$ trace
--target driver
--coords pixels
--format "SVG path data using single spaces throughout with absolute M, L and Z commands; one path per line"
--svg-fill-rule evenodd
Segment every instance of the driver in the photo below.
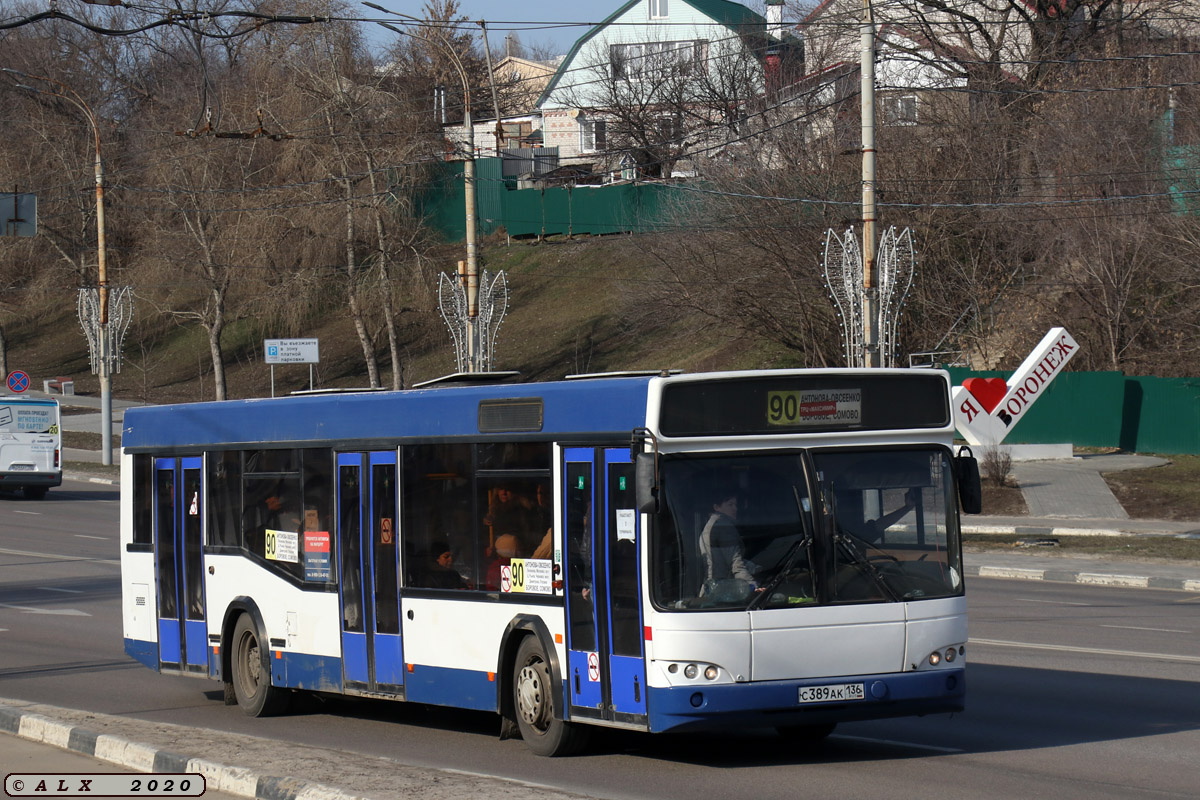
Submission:
M 700 535 L 699 547 L 705 570 L 704 580 L 700 595 L 704 595 L 711 582 L 735 578 L 745 581 L 753 586 L 754 579 L 744 555 L 742 540 L 737 528 L 738 498 L 733 490 L 718 493 L 712 506 L 712 511 Z

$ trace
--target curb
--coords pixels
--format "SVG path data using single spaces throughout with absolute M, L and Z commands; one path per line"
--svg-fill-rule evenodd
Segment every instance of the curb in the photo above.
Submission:
M 999 578 L 1025 580 L 1033 580 L 1113 587 L 1172 590 L 1190 592 L 1200 592 L 1200 579 L 1173 578 L 1047 569 L 981 565 L 965 568 L 966 575 L 988 578 Z
M 1016 526 L 1010 525 L 963 525 L 960 530 L 965 534 L 1043 536 L 1138 536 L 1153 535 L 1172 536 L 1174 532 L 1161 531 L 1147 532 L 1137 532 L 1114 529 L 1081 528 L 1073 527 Z
M 204 776 L 207 788 L 257 800 L 369 800 L 364 797 L 347 793 L 339 789 L 295 778 L 259 774 L 245 768 L 233 767 L 202 759 L 194 759 L 116 736 L 97 733 L 38 714 L 24 713 L 12 707 L 0 705 L 0 731 L 33 741 L 72 751 L 145 773 L 195 773 Z

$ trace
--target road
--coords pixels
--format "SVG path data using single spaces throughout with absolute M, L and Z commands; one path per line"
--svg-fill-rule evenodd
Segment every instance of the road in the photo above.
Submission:
M 219 742 L 223 731 L 269 738 L 278 755 L 302 763 L 311 747 L 332 748 L 351 758 L 377 756 L 407 764 L 505 776 L 598 797 L 670 798 L 925 797 L 1007 798 L 1018 795 L 1070 798 L 1194 797 L 1200 782 L 1200 635 L 1200 598 L 1186 593 L 980 579 L 972 580 L 967 712 L 957 715 L 845 725 L 824 745 L 801 750 L 766 733 L 692 736 L 603 735 L 586 758 L 544 759 L 530 755 L 519 741 L 498 741 L 495 715 L 353 700 L 309 701 L 289 716 L 256 720 L 224 705 L 218 684 L 156 675 L 132 663 L 121 651 L 115 491 L 109 487 L 68 481 L 41 503 L 0 496 L 0 696 L 205 729 L 205 742 Z

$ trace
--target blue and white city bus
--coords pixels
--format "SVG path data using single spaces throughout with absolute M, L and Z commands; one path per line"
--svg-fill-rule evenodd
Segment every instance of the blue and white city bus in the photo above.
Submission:
M 967 625 L 958 510 L 978 512 L 980 478 L 973 458 L 954 455 L 948 374 L 933 370 L 795 370 L 720 373 L 602 376 L 529 384 L 458 380 L 401 392 L 332 394 L 131 408 L 124 418 L 121 526 L 125 652 L 152 669 L 219 680 L 249 715 L 279 713 L 296 691 L 359 695 L 494 712 L 537 753 L 551 756 L 579 749 L 591 725 L 657 732 L 736 726 L 775 728 L 786 736 L 826 736 L 838 722 L 957 711 L 964 708 Z

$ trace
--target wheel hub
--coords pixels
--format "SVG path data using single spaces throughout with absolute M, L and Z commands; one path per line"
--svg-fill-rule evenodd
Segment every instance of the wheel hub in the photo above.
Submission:
M 540 730 L 544 729 L 547 704 L 544 689 L 542 676 L 535 665 L 527 665 L 521 669 L 518 678 L 518 707 L 519 712 L 526 723 Z

